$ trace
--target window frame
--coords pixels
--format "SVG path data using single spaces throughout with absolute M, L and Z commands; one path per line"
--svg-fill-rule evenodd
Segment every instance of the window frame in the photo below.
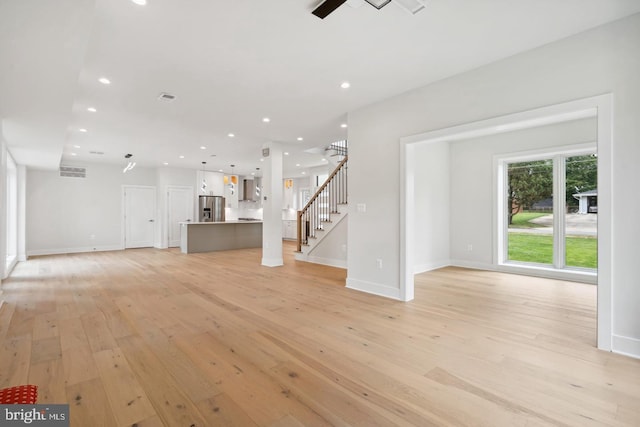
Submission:
M 542 276 L 564 280 L 571 280 L 597 284 L 597 269 L 570 266 L 566 266 L 566 250 L 565 215 L 555 215 L 556 212 L 564 212 L 566 191 L 566 159 L 570 157 L 597 153 L 597 142 L 582 143 L 529 151 L 499 154 L 494 156 L 494 186 L 496 190 L 494 204 L 494 221 L 496 228 L 494 235 L 494 263 L 499 271 L 518 273 L 525 273 L 534 270 Z M 553 264 L 542 264 L 511 260 L 508 259 L 508 217 L 507 210 L 508 196 L 507 192 L 508 182 L 508 164 L 512 163 L 546 159 L 551 159 L 553 163 L 553 208 L 554 212 L 553 227 Z

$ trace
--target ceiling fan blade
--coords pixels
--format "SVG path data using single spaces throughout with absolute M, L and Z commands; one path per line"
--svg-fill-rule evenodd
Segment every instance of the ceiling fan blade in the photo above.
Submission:
M 338 8 L 348 0 L 327 0 L 322 3 L 314 10 L 313 9 L 312 14 L 322 19 L 323 19 Z

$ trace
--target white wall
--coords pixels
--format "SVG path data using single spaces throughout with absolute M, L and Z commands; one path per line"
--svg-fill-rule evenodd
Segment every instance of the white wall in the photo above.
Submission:
M 58 171 L 27 170 L 26 213 L 26 245 L 27 255 L 98 250 L 110 250 L 122 248 L 122 184 L 156 186 L 156 169 L 138 167 L 123 175 L 121 167 L 113 165 L 87 164 L 87 178 L 78 178 L 60 177 Z
M 595 143 L 597 136 L 597 122 L 595 118 L 578 120 L 528 129 L 450 143 L 451 216 L 450 240 L 451 248 L 450 256 L 454 264 L 485 268 L 491 267 L 494 262 L 492 244 L 494 239 L 493 230 L 494 195 L 493 178 L 493 156 L 583 143 Z M 472 252 L 467 250 L 469 244 L 473 246 Z
M 167 195 L 169 186 L 191 187 L 194 195 L 194 201 L 192 207 L 193 218 L 197 220 L 197 195 L 200 194 L 199 185 L 196 188 L 196 171 L 191 169 L 171 168 L 158 168 L 156 171 L 156 178 L 157 192 L 156 239 L 155 246 L 159 248 L 168 248 L 168 216 Z
M 640 233 L 637 214 L 640 210 L 640 198 L 628 196 L 636 193 L 640 175 L 638 164 L 640 157 L 640 78 L 640 14 L 630 17 L 450 78 L 350 113 L 349 119 L 350 169 L 350 193 L 351 207 L 349 219 L 348 287 L 395 297 L 399 296 L 400 186 L 400 138 L 429 131 L 607 93 L 613 93 L 613 154 L 612 165 L 614 186 L 612 195 L 613 323 L 614 344 L 619 351 L 640 356 L 640 322 L 637 315 L 640 304 L 640 265 L 637 261 L 637 237 Z M 355 210 L 358 203 L 366 203 L 367 211 L 361 214 Z M 381 270 L 376 269 L 375 258 L 381 258 L 385 267 Z
M 322 240 L 317 243 L 308 255 L 308 261 L 325 265 L 342 268 L 347 268 L 347 220 L 344 218 L 334 226 Z M 335 217 L 332 221 L 336 221 Z
M 415 202 L 415 259 L 414 274 L 444 266 L 449 264 L 449 223 L 450 213 L 449 145 L 445 142 L 430 144 L 424 144 L 416 148 L 417 167 L 414 174 L 415 184 L 414 194 Z

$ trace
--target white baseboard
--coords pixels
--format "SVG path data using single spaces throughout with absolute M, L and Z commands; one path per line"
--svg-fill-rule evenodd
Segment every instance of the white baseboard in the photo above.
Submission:
M 451 260 L 442 260 L 444 261 L 425 263 L 414 266 L 414 274 L 418 274 L 430 271 L 449 266 L 451 265 Z
M 455 267 L 467 268 L 472 269 L 482 270 L 495 271 L 499 271 L 496 265 L 478 262 L 451 259 L 449 265 Z
M 0 277 L 0 279 L 4 279 L 8 278 L 11 273 L 13 269 L 17 264 L 18 262 L 18 258 L 14 256 L 4 272 L 4 277 Z
M 296 260 L 319 264 L 333 267 L 347 269 L 347 260 L 326 258 L 313 256 L 306 256 L 302 254 L 300 257 L 296 256 Z
M 27 256 L 32 256 L 51 255 L 62 254 L 79 253 L 92 252 L 109 251 L 124 250 L 125 248 L 120 245 L 106 245 L 104 246 L 86 247 L 64 248 L 57 248 L 47 249 L 33 250 L 27 251 Z
M 275 267 L 282 266 L 284 265 L 283 258 L 262 258 L 261 265 L 269 267 Z
M 346 283 L 346 288 L 376 295 L 398 300 L 402 301 L 400 294 L 400 289 L 391 287 L 384 285 L 376 283 L 353 279 L 347 278 Z
M 616 353 L 631 357 L 640 359 L 640 340 L 638 339 L 612 334 L 612 351 Z
M 569 281 L 592 284 L 597 284 L 597 274 L 589 272 L 571 271 L 565 271 L 549 268 L 535 266 L 519 265 L 505 265 L 507 264 L 498 265 L 460 260 L 451 260 L 450 266 L 474 269 L 516 274 L 537 277 Z

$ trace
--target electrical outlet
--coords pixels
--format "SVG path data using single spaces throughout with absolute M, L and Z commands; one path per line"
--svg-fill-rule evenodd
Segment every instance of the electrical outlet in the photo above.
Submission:
M 467 251 L 472 251 L 473 249 L 473 248 L 472 244 L 468 244 L 467 247 Z
M 376 261 L 378 269 L 382 269 L 382 259 L 376 259 Z

